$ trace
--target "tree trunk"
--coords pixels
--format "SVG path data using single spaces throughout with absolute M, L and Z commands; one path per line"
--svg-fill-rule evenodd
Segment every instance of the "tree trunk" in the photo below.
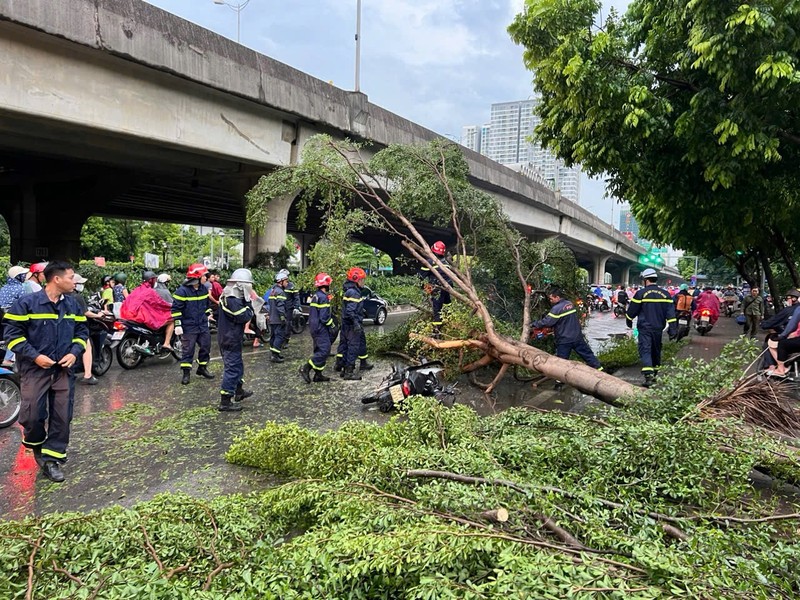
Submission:
M 594 369 L 583 363 L 562 359 L 517 340 L 490 332 L 475 340 L 464 340 L 442 341 L 422 336 L 413 335 L 429 345 L 441 349 L 455 349 L 461 347 L 472 347 L 482 350 L 488 355 L 505 365 L 516 365 L 539 372 L 551 378 L 556 379 L 612 405 L 620 406 L 641 391 L 638 387 L 604 372 Z
M 776 312 L 780 310 L 779 303 L 781 296 L 774 279 L 774 274 L 771 268 L 768 257 L 762 252 L 760 252 L 761 263 L 763 266 L 765 276 L 772 300 L 772 305 Z
M 800 274 L 799 274 L 787 241 L 782 231 L 773 231 L 774 239 L 777 248 L 781 256 L 782 260 L 786 266 L 790 274 L 794 287 L 800 286 Z M 776 297 L 773 293 L 773 298 L 777 298 Z

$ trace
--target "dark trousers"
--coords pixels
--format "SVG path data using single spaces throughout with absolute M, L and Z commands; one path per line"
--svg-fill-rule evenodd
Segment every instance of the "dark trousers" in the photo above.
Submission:
M 286 327 L 287 323 L 280 323 L 274 324 L 270 323 L 270 348 L 271 352 L 280 355 L 286 338 Z
M 223 364 L 223 373 L 221 385 L 221 392 L 228 395 L 234 395 L 238 386 L 243 383 L 244 367 L 242 357 L 242 349 L 240 345 L 236 348 L 228 349 L 220 348 Z
M 573 349 L 584 361 L 589 366 L 597 369 L 601 368 L 601 365 L 588 344 L 585 339 L 581 339 L 572 341 L 558 341 L 556 344 L 556 356 L 563 359 L 568 359 Z
M 745 315 L 746 321 L 744 327 L 744 335 L 749 335 L 749 337 L 754 338 L 759 330 L 759 324 L 762 319 L 761 315 Z
M 209 331 L 207 330 L 197 333 L 184 333 L 181 338 L 182 348 L 181 368 L 191 368 L 194 359 L 195 345 L 199 345 L 198 358 L 198 363 L 200 366 L 207 365 L 210 357 L 211 336 Z
M 788 338 L 779 340 L 777 351 L 777 357 L 778 361 L 785 362 L 789 356 L 800 351 L 800 336 L 795 338 Z
M 431 296 L 432 310 L 433 316 L 432 325 L 439 326 L 443 324 L 441 314 L 442 309 L 445 304 L 449 304 L 451 300 L 448 292 L 440 291 L 439 293 L 435 293 Z
M 288 344 L 289 341 L 292 334 L 291 324 L 291 320 L 289 319 L 288 318 L 285 324 L 284 339 L 284 346 Z
M 662 337 L 663 331 L 659 330 L 653 331 L 640 330 L 638 336 L 638 349 L 640 360 L 642 367 L 641 369 L 642 373 L 656 373 L 661 364 L 662 342 Z
M 365 333 L 362 327 L 357 330 L 350 324 L 345 323 L 342 327 L 341 332 L 340 343 L 337 352 L 337 361 L 342 361 L 346 367 L 354 367 L 357 359 L 364 359 L 368 358 Z
M 322 328 L 319 330 L 311 332 L 313 343 L 313 355 L 309 362 L 312 368 L 319 371 L 323 370 L 326 364 L 331 348 L 331 343 L 330 334 L 327 328 Z
M 25 367 L 21 374 L 21 405 L 19 422 L 23 429 L 22 444 L 27 447 L 41 449 L 43 460 L 52 460 L 60 462 L 65 460 L 70 432 L 70 423 L 72 416 L 72 403 L 70 399 L 71 387 L 74 391 L 74 376 L 70 382 L 70 371 L 59 367 L 44 369 L 35 366 Z

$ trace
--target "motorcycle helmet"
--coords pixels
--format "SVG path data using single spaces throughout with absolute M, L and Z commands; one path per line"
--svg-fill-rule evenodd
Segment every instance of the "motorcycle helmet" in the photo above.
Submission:
M 330 286 L 332 282 L 332 278 L 326 273 L 322 272 L 316 275 L 314 282 L 314 287 L 321 287 Z
M 148 270 L 143 272 L 142 277 L 142 281 L 144 282 L 152 280 L 157 278 L 157 276 L 155 272 Z
M 35 263 L 31 264 L 29 268 L 29 272 L 31 275 L 39 273 L 43 273 L 48 263 L 46 262 Z
M 688 289 L 688 285 L 685 283 L 680 285 L 680 291 L 687 291 Z
M 157 281 L 160 283 L 164 283 L 164 284 L 170 281 L 171 281 L 171 276 L 167 273 L 162 273 L 158 275 Z
M 8 271 L 8 277 L 12 279 L 17 279 L 18 281 L 22 281 L 27 273 L 30 272 L 26 268 L 19 266 L 11 266 Z
M 253 278 L 252 274 L 250 270 L 245 268 L 236 269 L 228 279 L 228 283 L 253 283 Z
M 113 281 L 114 277 L 110 275 L 106 275 L 102 277 L 101 282 L 101 286 L 104 287 L 109 283 Z
M 275 276 L 275 281 L 276 283 L 284 280 L 288 280 L 289 278 L 289 273 L 287 269 L 281 269 Z
M 124 285 L 125 284 L 127 280 L 127 276 L 124 272 L 119 272 L 114 274 L 113 278 L 116 282 Z
M 204 264 L 200 263 L 194 263 L 189 266 L 187 270 L 186 277 L 188 279 L 200 279 L 204 275 L 208 273 L 208 268 Z
M 645 280 L 646 279 L 657 279 L 658 276 L 656 270 L 652 268 L 646 268 L 641 274 L 641 279 Z
M 348 280 L 356 282 L 364 280 L 366 277 L 366 273 L 362 268 L 358 267 L 352 267 L 347 274 L 347 278 Z
M 446 247 L 443 241 L 436 241 L 431 247 L 432 252 L 438 256 L 444 256 L 446 252 Z

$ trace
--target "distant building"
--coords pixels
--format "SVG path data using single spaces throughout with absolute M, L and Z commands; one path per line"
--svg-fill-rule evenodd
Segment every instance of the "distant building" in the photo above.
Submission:
M 624 209 L 620 211 L 619 220 L 619 230 L 624 233 L 631 233 L 635 242 L 639 237 L 639 225 L 631 211 L 628 209 Z
M 537 171 L 540 176 L 534 178 L 544 182 L 553 189 L 560 191 L 561 195 L 579 203 L 580 197 L 580 167 L 567 167 L 562 160 L 558 159 L 549 151 L 543 148 L 539 142 L 532 142 L 534 129 L 540 120 L 533 112 L 539 99 L 526 100 L 492 104 L 490 114 L 490 123 L 479 128 L 475 126 L 464 127 L 462 134 L 462 144 L 473 149 L 477 146 L 482 154 L 502 164 L 512 166 L 515 170 L 528 174 Z

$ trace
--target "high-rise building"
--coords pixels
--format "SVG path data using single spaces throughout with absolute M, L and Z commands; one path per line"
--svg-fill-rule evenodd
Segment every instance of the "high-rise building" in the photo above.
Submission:
M 467 139 L 472 140 L 477 134 L 480 153 L 502 164 L 515 165 L 516 170 L 527 174 L 534 170 L 538 171 L 545 182 L 565 197 L 578 202 L 580 197 L 580 167 L 567 167 L 562 160 L 558 159 L 538 142 L 532 142 L 534 129 L 540 120 L 534 113 L 537 99 L 519 101 L 498 103 L 491 105 L 491 118 L 490 123 L 481 127 L 479 133 L 473 134 L 479 128 L 475 126 L 465 127 L 461 143 L 470 148 L 463 140 Z
M 619 230 L 624 233 L 632 233 L 634 242 L 639 238 L 639 225 L 631 211 L 628 209 L 624 209 L 620 211 L 619 220 Z
M 460 140 L 461 145 L 476 152 L 480 152 L 481 144 L 481 138 L 482 128 L 474 125 L 462 127 L 461 142 Z

